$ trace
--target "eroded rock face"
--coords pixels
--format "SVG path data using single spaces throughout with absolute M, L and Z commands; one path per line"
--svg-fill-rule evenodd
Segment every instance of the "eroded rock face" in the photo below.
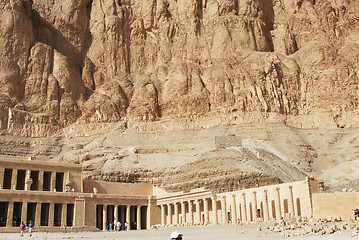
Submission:
M 75 123 L 106 123 L 129 119 L 146 122 L 169 118 L 184 118 L 197 119 L 205 115 L 249 113 L 275 113 L 283 115 L 304 117 L 310 114 L 328 113 L 336 124 L 344 127 L 358 109 L 359 40 L 359 3 L 347 0 L 296 0 L 274 1 L 246 0 L 200 0 L 190 1 L 160 0 L 131 1 L 123 0 L 77 0 L 73 1 L 15 0 L 0 3 L 1 14 L 0 19 L 0 122 L 1 132 L 17 135 L 38 136 L 55 134 L 57 130 Z M 20 111 L 22 117 L 14 117 Z

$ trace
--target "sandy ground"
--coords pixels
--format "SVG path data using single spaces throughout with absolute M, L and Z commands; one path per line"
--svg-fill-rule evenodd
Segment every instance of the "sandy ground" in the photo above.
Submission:
M 293 239 L 298 240 L 302 239 L 311 240 L 332 240 L 359 239 L 359 235 L 353 232 L 351 237 L 351 232 L 334 233 L 336 234 L 320 236 L 322 235 L 301 236 L 288 238 L 280 236 L 282 234 L 266 231 L 258 232 L 258 225 L 246 225 L 241 229 L 234 226 L 218 226 L 196 227 L 176 228 L 152 230 L 147 230 L 124 232 L 125 231 L 117 232 L 94 232 L 72 233 L 53 233 L 35 232 L 31 238 L 27 232 L 26 232 L 24 237 L 20 237 L 20 233 L 0 233 L 0 240 L 32 239 L 41 240 L 64 239 L 80 240 L 85 239 L 133 240 L 141 240 L 145 239 L 150 240 L 169 240 L 170 233 L 176 230 L 184 234 L 183 240 L 196 240 L 205 239 L 209 240 L 244 239 L 248 240 L 257 239 L 266 239 L 270 240 L 285 239 Z

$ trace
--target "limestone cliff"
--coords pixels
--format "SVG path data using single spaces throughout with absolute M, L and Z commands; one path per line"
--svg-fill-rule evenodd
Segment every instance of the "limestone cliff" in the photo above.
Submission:
M 209 114 L 214 118 L 221 113 L 235 116 L 244 113 L 258 113 L 265 118 L 267 113 L 275 113 L 285 116 L 311 116 L 321 113 L 329 114 L 325 121 L 342 126 L 358 125 L 351 120 L 357 117 L 358 107 L 359 37 L 359 5 L 357 1 L 341 0 L 283 0 L 279 1 L 239 0 L 198 0 L 192 1 L 160 0 L 131 1 L 127 0 L 74 0 L 70 1 L 14 0 L 0 3 L 1 14 L 0 21 L 0 92 L 0 132 L 28 136 L 46 136 L 55 134 L 62 128 L 75 123 L 97 123 L 116 122 L 124 119 L 144 122 L 172 118 L 198 119 Z M 313 127 L 312 123 L 304 122 L 301 127 Z
M 227 189 L 299 179 L 310 172 L 330 178 L 338 172 L 334 166 L 344 164 L 341 169 L 352 177 L 353 170 L 344 165 L 349 162 L 359 167 L 357 154 L 358 142 L 356 133 L 359 126 L 359 2 L 346 0 L 77 0 L 13 0 L 0 2 L 0 135 L 0 153 L 39 156 L 61 161 L 83 162 L 87 177 L 115 181 L 149 181 L 165 185 L 172 190 L 183 190 L 199 186 L 213 187 L 218 190 Z M 246 134 L 245 139 L 263 141 L 258 145 L 236 149 L 214 150 L 212 146 L 215 136 L 225 136 Z M 191 147 L 198 144 L 197 135 L 210 128 L 204 145 Z M 188 137 L 184 146 L 177 149 L 176 145 Z M 160 143 L 154 142 L 156 138 L 163 138 Z M 171 140 L 166 139 L 167 134 L 172 135 Z M 40 141 L 38 137 L 51 137 Z

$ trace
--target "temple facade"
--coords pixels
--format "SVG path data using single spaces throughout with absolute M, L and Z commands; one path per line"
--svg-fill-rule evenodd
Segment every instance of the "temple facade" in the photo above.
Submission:
M 27 223 L 31 220 L 38 230 L 50 231 L 78 229 L 89 230 L 108 230 L 110 225 L 115 226 L 117 221 L 121 221 L 123 230 L 133 230 L 148 229 L 155 225 L 166 226 L 183 226 L 217 224 L 230 224 L 264 221 L 272 221 L 302 217 L 351 217 L 354 208 L 359 208 L 359 192 L 352 192 L 343 194 L 337 193 L 333 202 L 333 194 L 321 193 L 321 182 L 309 177 L 302 181 L 260 187 L 229 192 L 215 193 L 202 188 L 186 192 L 169 193 L 150 184 L 138 183 L 119 183 L 90 180 L 83 180 L 81 164 L 62 164 L 8 156 L 0 156 L 0 232 L 17 231 L 21 222 Z M 343 207 L 336 209 L 337 204 Z M 346 199 L 344 202 L 337 199 Z

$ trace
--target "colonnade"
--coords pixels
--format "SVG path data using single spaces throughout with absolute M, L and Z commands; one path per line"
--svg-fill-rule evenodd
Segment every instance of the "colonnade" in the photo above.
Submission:
M 280 187 L 257 188 L 252 190 L 242 190 L 234 192 L 222 193 L 211 196 L 213 197 L 196 198 L 195 193 L 192 197 L 195 199 L 188 199 L 189 196 L 182 200 L 178 197 L 172 200 L 166 198 L 166 202 L 160 202 L 161 216 L 161 225 L 187 225 L 210 224 L 222 224 L 244 222 L 278 220 L 283 218 L 288 219 L 295 217 L 300 216 L 302 211 L 301 198 L 297 197 L 296 202 L 293 193 L 293 186 L 282 186 Z

